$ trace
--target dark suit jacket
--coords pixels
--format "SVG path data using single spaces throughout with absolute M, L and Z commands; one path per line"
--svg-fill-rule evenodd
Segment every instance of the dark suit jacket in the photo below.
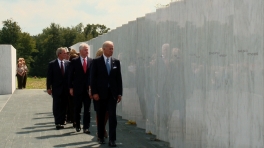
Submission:
M 58 64 L 58 59 L 51 61 L 48 66 L 48 69 L 46 83 L 46 88 L 48 89 L 52 89 L 52 94 L 55 95 L 61 95 L 61 94 L 66 92 L 64 92 L 65 90 L 67 91 L 68 89 L 67 85 L 68 87 L 67 79 L 68 81 L 69 64 L 70 62 L 65 60 L 64 62 L 64 66 L 65 70 L 64 71 L 64 75 L 62 75 L 59 63 Z
M 95 94 L 99 94 L 100 99 L 105 99 L 107 98 L 108 90 L 108 86 L 109 86 L 113 96 L 116 99 L 118 95 L 121 95 L 121 97 L 123 92 L 122 81 L 121 70 L 120 61 L 114 58 L 111 58 L 111 70 L 109 76 L 108 74 L 103 55 L 102 56 L 97 58 L 93 60 L 91 68 L 91 89 L 92 95 Z
M 85 74 L 83 68 L 82 63 L 80 57 L 77 58 L 73 59 L 70 64 L 69 77 L 68 83 L 69 87 L 69 88 L 73 88 L 74 91 L 73 91 L 75 95 L 81 94 L 84 92 L 82 91 L 87 91 L 90 84 L 90 66 L 92 62 L 92 59 L 88 57 L 87 58 L 87 69 Z

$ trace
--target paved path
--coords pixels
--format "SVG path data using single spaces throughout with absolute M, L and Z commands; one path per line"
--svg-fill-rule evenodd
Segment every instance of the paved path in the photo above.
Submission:
M 12 95 L 0 95 L 0 113 L 1 111 L 8 101 Z
M 52 113 L 52 98 L 43 91 L 45 90 L 16 90 L 13 95 L 0 95 L 0 148 L 35 148 L 66 147 L 92 148 L 97 147 L 103 148 L 108 146 L 107 144 L 103 145 L 99 145 L 96 141 L 96 129 L 94 117 L 94 112 L 92 112 L 91 126 L 90 128 L 91 132 L 90 136 L 81 132 L 77 133 L 71 124 L 66 125 L 64 130 L 55 130 L 54 121 Z M 154 141 L 155 136 L 146 134 L 144 130 L 138 128 L 134 125 L 127 125 L 125 120 L 118 116 L 117 135 L 117 147 L 130 148 L 166 148 L 170 144 L 160 141 Z

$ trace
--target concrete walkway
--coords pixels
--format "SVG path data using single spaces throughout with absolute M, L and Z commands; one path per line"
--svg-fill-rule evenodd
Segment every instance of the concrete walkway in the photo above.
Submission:
M 95 133 L 96 135 L 95 114 L 96 113 L 92 112 L 91 126 L 90 129 L 91 133 L 90 135 L 84 134 L 81 132 L 77 133 L 73 127 L 72 129 L 72 124 L 67 124 L 63 130 L 56 130 L 52 113 L 52 98 L 43 91 L 45 90 L 16 90 L 13 95 L 0 95 L 0 148 L 16 148 L 36 148 L 65 147 L 94 148 L 98 147 L 103 148 L 108 146 L 107 144 L 99 145 L 96 140 Z M 117 134 L 117 147 L 130 148 L 164 148 L 169 147 L 168 143 L 160 141 L 155 141 L 155 136 L 146 134 L 144 130 L 138 128 L 134 125 L 129 125 L 125 123 L 128 122 L 120 117 L 118 117 Z
M 0 95 L 0 113 L 1 111 L 8 101 L 12 95 Z

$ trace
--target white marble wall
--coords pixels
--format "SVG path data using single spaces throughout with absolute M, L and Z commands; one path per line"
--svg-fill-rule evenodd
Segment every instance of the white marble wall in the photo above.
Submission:
M 0 70 L 1 68 L 0 73 L 0 95 L 11 94 L 15 91 L 16 87 L 16 62 L 16 49 L 11 45 L 0 45 Z
M 172 147 L 189 148 L 247 148 L 251 147 L 258 148 L 264 147 L 263 127 L 264 123 L 263 78 L 263 44 L 264 36 L 263 0 L 184 0 L 171 3 L 169 7 L 160 9 L 143 17 L 130 22 L 106 34 L 93 39 L 88 42 L 94 54 L 101 47 L 103 42 L 107 40 L 113 41 L 115 45 L 114 57 L 118 58 L 121 62 L 124 87 L 124 94 L 122 103 L 118 105 L 118 114 L 127 119 L 136 121 L 139 127 L 142 127 L 156 135 L 161 140 L 169 141 Z

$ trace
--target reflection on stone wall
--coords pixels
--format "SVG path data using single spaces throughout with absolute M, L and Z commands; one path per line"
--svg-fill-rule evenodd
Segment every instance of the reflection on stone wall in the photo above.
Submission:
M 136 20 L 117 28 L 106 34 L 98 37 L 88 42 L 91 46 L 94 54 L 106 39 L 113 41 L 115 45 L 114 57 L 120 59 L 124 84 L 124 94 L 122 103 L 118 105 L 118 114 L 127 119 L 136 121 L 138 126 L 157 135 L 159 139 L 169 141 L 172 147 L 193 148 L 263 147 L 263 104 L 263 25 L 263 0 L 184 0 L 171 3 L 169 7 L 160 9 Z
M 8 45 L 0 44 L 0 82 L 0 95 L 13 94 L 16 88 L 16 73 L 17 63 L 16 50 L 12 45 Z

